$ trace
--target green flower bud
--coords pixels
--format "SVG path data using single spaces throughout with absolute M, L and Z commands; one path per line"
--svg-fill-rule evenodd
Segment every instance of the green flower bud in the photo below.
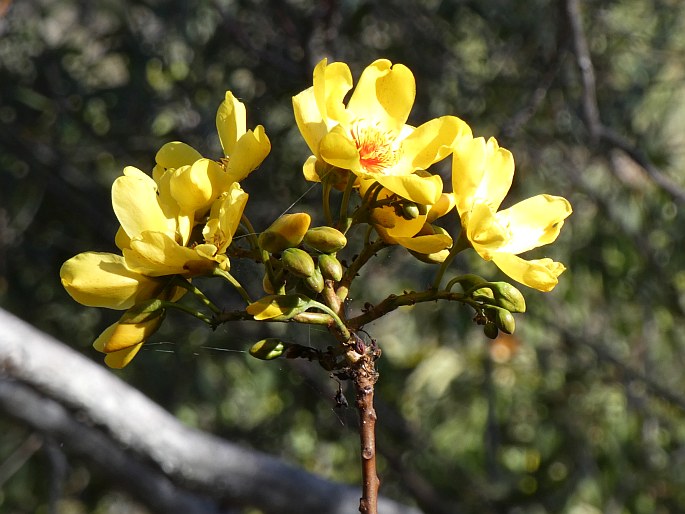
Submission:
M 158 299 L 150 299 L 145 301 L 138 303 L 126 311 L 120 318 L 119 323 L 126 324 L 134 324 L 145 323 L 164 314 L 163 301 Z
M 495 282 L 492 289 L 495 299 L 497 305 L 513 313 L 522 313 L 526 311 L 526 305 L 525 300 L 521 292 L 514 286 L 506 282 Z
M 311 277 L 314 273 L 316 268 L 313 259 L 308 253 L 301 249 L 297 248 L 288 248 L 281 253 L 281 262 L 285 270 L 298 277 L 303 278 Z
M 272 360 L 281 357 L 290 345 L 281 341 L 276 338 L 268 338 L 257 342 L 250 348 L 249 352 L 252 356 L 262 360 Z
M 489 320 L 495 324 L 497 328 L 508 334 L 513 334 L 515 329 L 515 321 L 513 315 L 508 310 L 494 306 L 487 309 L 487 315 Z
M 310 228 L 303 237 L 304 244 L 313 249 L 323 253 L 334 253 L 340 250 L 346 246 L 347 240 L 344 234 L 335 228 L 326 226 Z
M 258 242 L 261 249 L 271 253 L 278 253 L 288 248 L 292 248 L 298 246 L 302 241 L 309 227 L 311 220 L 310 216 L 305 213 L 294 213 L 292 214 L 286 214 L 278 218 L 270 227 L 259 235 Z
M 310 276 L 304 279 L 306 286 L 311 290 L 317 293 L 322 292 L 324 287 L 324 279 L 321 272 L 318 268 L 314 268 L 314 273 Z
M 489 322 L 487 322 L 484 326 L 484 333 L 487 337 L 491 339 L 495 339 L 498 335 L 498 329 L 495 323 Z
M 322 254 L 318 256 L 318 266 L 324 279 L 329 279 L 337 282 L 341 280 L 343 275 L 343 268 L 340 262 L 334 255 L 326 254 Z
M 401 203 L 401 214 L 404 219 L 409 220 L 417 219 L 420 214 L 417 204 L 411 202 Z

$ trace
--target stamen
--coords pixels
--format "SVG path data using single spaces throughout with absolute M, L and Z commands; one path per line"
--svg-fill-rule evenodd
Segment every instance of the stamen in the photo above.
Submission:
M 360 155 L 360 162 L 364 170 L 370 173 L 381 174 L 386 174 L 388 168 L 395 164 L 399 158 L 398 151 L 393 148 L 392 143 L 394 138 L 392 133 L 382 130 L 375 126 L 365 125 L 357 123 L 350 129 L 351 135 L 355 142 Z

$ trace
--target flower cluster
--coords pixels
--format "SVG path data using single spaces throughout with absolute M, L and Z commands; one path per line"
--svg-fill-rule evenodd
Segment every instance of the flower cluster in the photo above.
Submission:
M 556 240 L 565 218 L 572 213 L 569 201 L 559 196 L 539 195 L 497 212 L 512 183 L 514 168 L 513 155 L 492 139 L 474 138 L 468 124 L 453 116 L 444 116 L 415 127 L 406 124 L 415 96 L 415 81 L 410 69 L 381 58 L 365 68 L 346 105 L 343 100 L 353 86 L 350 70 L 345 63 L 328 63 L 324 58 L 314 70 L 312 86 L 295 97 L 293 102 L 297 124 L 313 155 L 304 163 L 303 172 L 308 180 L 346 182 L 366 199 L 373 198 L 369 220 L 386 243 L 403 245 L 418 257 L 429 262 L 443 262 L 454 242 L 445 230 L 431 223 L 456 206 L 461 222 L 462 234 L 483 259 L 492 261 L 506 274 L 518 282 L 542 291 L 551 291 L 565 267 L 549 258 L 526 261 L 517 255 Z M 429 166 L 452 155 L 452 193 L 444 193 L 441 176 L 427 172 Z
M 262 126 L 247 131 L 245 106 L 228 91 L 217 112 L 216 125 L 224 155 L 218 160 L 209 160 L 189 145 L 179 142 L 168 143 L 157 152 L 151 176 L 134 167 L 125 167 L 123 175 L 115 180 L 112 187 L 112 205 L 120 225 L 114 241 L 122 254 L 87 252 L 79 254 L 65 262 L 60 271 L 62 284 L 73 298 L 84 305 L 128 310 L 119 321 L 106 329 L 94 343 L 96 349 L 107 354 L 105 361 L 109 366 L 119 368 L 129 363 L 146 339 L 160 326 L 166 306 L 182 297 L 188 283 L 177 279 L 229 271 L 230 265 L 227 250 L 238 227 L 248 198 L 239 183 L 261 163 L 270 151 L 270 143 Z
M 565 266 L 548 258 L 525 260 L 519 254 L 554 241 L 572 207 L 563 197 L 539 195 L 499 211 L 513 181 L 514 165 L 512 154 L 492 139 L 475 138 L 466 122 L 448 114 L 415 127 L 407 123 L 415 98 L 415 80 L 409 68 L 380 59 L 365 68 L 355 87 L 347 64 L 323 60 L 314 69 L 312 86 L 293 97 L 295 121 L 312 154 L 302 166 L 305 179 L 322 183 L 324 225 L 310 227 L 311 215 L 293 212 L 280 217 L 258 235 L 243 214 L 248 196 L 239 183 L 264 161 L 271 146 L 262 126 L 247 131 L 245 106 L 228 91 L 215 119 L 224 156 L 210 160 L 184 142 L 167 143 L 157 153 L 151 175 L 129 166 L 112 186 L 112 205 L 120 226 L 114 241 L 122 253 L 82 253 L 68 260 L 61 269 L 61 281 L 71 297 L 84 305 L 126 310 L 119 321 L 105 330 L 94 343 L 110 367 L 125 367 L 160 324 L 168 307 L 179 307 L 178 301 L 188 290 L 203 296 L 189 281 L 198 276 L 223 276 L 240 291 L 247 305 L 237 319 L 249 316 L 262 321 L 297 321 L 332 325 L 348 337 L 341 306 L 360 267 L 382 246 L 399 245 L 422 261 L 441 265 L 434 286 L 416 302 L 440 298 L 468 302 L 480 312 L 482 322 L 513 332 L 511 313 L 525 310 L 523 299 L 510 285 L 455 277 L 439 297 L 441 278 L 455 254 L 470 246 L 485 260 L 492 261 L 512 279 L 541 291 L 552 291 Z M 255 303 L 230 273 L 229 250 L 241 225 L 251 246 L 245 254 L 263 264 L 263 288 L 266 295 Z M 346 270 L 335 254 L 347 246 L 346 232 L 360 223 L 369 226 L 360 258 Z M 441 175 L 431 172 L 431 166 L 450 157 L 452 161 L 451 191 L 445 191 Z M 331 195 L 335 189 L 342 192 L 338 219 L 332 215 Z M 207 300 L 206 304 L 213 312 L 212 325 L 223 321 L 222 312 Z M 439 219 L 456 210 L 460 222 L 436 224 Z M 461 283 L 465 294 L 450 297 L 453 284 Z M 378 235 L 373 248 L 369 237 L 372 230 Z

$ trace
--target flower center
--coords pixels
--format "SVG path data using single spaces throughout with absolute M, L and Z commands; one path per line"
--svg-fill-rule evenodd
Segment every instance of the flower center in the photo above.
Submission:
M 350 129 L 351 135 L 354 140 L 360 156 L 360 163 L 362 167 L 366 172 L 374 174 L 387 174 L 387 169 L 396 163 L 399 157 L 399 152 L 392 146 L 394 136 L 391 132 L 381 130 L 378 126 L 364 125 L 357 123 Z

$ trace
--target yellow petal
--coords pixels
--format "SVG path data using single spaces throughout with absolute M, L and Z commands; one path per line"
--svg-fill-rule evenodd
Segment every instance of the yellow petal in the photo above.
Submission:
M 105 307 L 115 309 L 128 309 L 139 301 L 155 297 L 164 288 L 164 284 L 161 280 L 151 278 L 127 269 L 122 256 L 109 253 L 86 252 L 79 254 L 65 262 L 61 267 L 60 274 L 62 284 L 72 298 L 83 305 L 95 307 Z
M 147 340 L 158 329 L 164 317 L 160 315 L 148 321 L 136 324 L 122 323 L 118 322 L 105 330 L 95 342 L 94 346 L 104 353 L 109 353 L 116 352 L 134 346 Z
M 236 143 L 230 156 L 227 167 L 227 176 L 226 181 L 228 184 L 241 181 L 247 177 L 251 172 L 259 166 L 266 157 L 270 151 L 271 145 L 263 127 L 260 125 L 253 130 L 247 131 Z
M 324 136 L 320 143 L 319 150 L 322 160 L 334 166 L 344 169 L 350 170 L 355 173 L 360 172 L 360 159 L 359 152 L 354 141 L 350 138 L 341 126 L 337 126 L 330 132 Z
M 218 253 L 224 253 L 232 241 L 232 239 L 240 223 L 244 209 L 248 199 L 248 195 L 240 187 L 238 183 L 234 183 L 229 191 L 223 194 L 222 196 L 212 207 L 209 219 L 203 230 L 203 235 L 206 242 L 215 245 Z
M 131 249 L 123 251 L 127 266 L 131 269 L 150 276 L 159 276 L 179 274 L 187 275 L 200 274 L 211 271 L 216 263 L 202 258 L 195 250 L 181 246 L 164 233 L 145 231 L 138 238 L 131 240 Z
M 415 82 L 412 72 L 405 66 L 400 64 L 393 65 L 390 61 L 381 58 L 368 66 L 363 72 L 348 104 L 348 109 L 358 119 L 363 119 L 378 123 L 385 130 L 399 133 L 406 121 L 413 105 L 416 93 Z
M 317 107 L 323 121 L 329 130 L 337 124 L 347 124 L 351 121 L 350 115 L 346 110 L 343 102 L 346 95 L 353 86 L 352 75 L 347 64 L 340 62 L 335 62 L 328 65 L 324 58 L 315 68 L 313 76 L 313 91 Z
M 244 104 L 235 98 L 231 91 L 226 91 L 224 100 L 220 105 L 217 111 L 216 120 L 217 129 L 221 145 L 225 156 L 232 156 L 237 141 L 246 133 L 246 110 Z
M 160 148 L 155 157 L 156 162 L 162 169 L 174 169 L 186 165 L 190 165 L 203 156 L 192 147 L 184 143 L 176 141 L 167 143 Z
M 455 141 L 459 138 L 471 138 L 471 129 L 465 122 L 455 116 L 444 116 L 425 123 L 413 130 L 401 143 L 402 152 L 401 157 L 402 165 L 414 171 L 418 169 L 425 169 L 448 156 L 451 152 Z
M 449 194 L 443 193 L 435 204 L 431 206 L 430 210 L 428 212 L 426 221 L 430 223 L 443 216 L 450 212 L 455 206 L 455 200 L 453 195 Z
M 510 240 L 500 251 L 516 254 L 553 242 L 558 236 L 564 221 L 572 212 L 571 205 L 565 198 L 543 194 L 522 201 L 505 210 L 498 212 L 496 216 L 500 224 L 508 227 L 512 235 Z
M 558 277 L 565 269 L 564 265 L 547 258 L 527 261 L 515 255 L 507 253 L 498 253 L 493 256 L 493 262 L 507 275 L 518 282 L 535 289 L 545 292 L 551 291 L 555 287 L 558 282 Z
M 400 237 L 396 239 L 398 243 L 408 249 L 421 254 L 435 254 L 452 246 L 452 239 L 450 236 L 443 234 L 434 234 L 432 235 L 425 235 L 408 238 Z
M 216 162 L 206 158 L 202 158 L 190 165 L 183 166 L 176 169 L 171 173 L 169 185 L 171 194 L 180 207 L 182 212 L 193 213 L 198 210 L 207 208 L 213 198 L 213 185 L 209 174 L 224 174 L 221 166 Z
M 163 232 L 168 232 L 173 224 L 165 216 L 158 202 L 157 186 L 153 179 L 138 169 L 128 166 L 124 171 L 124 176 L 117 178 L 112 185 L 112 202 L 115 213 L 123 229 L 130 238 L 134 238 L 144 231 L 149 230 Z
M 306 180 L 316 182 L 320 182 L 321 180 L 316 167 L 317 163 L 317 159 L 315 155 L 311 155 L 305 162 L 303 166 L 303 174 Z
M 514 162 L 512 154 L 507 150 L 498 146 L 493 137 L 487 142 L 482 138 L 471 139 L 461 138 L 455 144 L 452 167 L 452 183 L 458 211 L 461 217 L 471 209 L 474 203 L 481 202 L 490 206 L 494 212 L 498 209 L 511 186 L 514 173 Z
M 498 222 L 490 207 L 482 203 L 477 203 L 467 217 L 462 218 L 463 223 L 466 227 L 466 234 L 473 247 L 483 259 L 488 260 L 492 258 L 493 253 L 499 251 L 504 244 L 508 242 L 509 238 L 508 232 Z
M 319 143 L 328 131 L 328 129 L 317 104 L 314 93 L 314 88 L 311 87 L 306 90 L 293 97 L 293 106 L 296 123 L 311 152 L 317 157 L 319 154 Z
M 114 352 L 107 354 L 105 358 L 105 363 L 109 368 L 120 369 L 126 366 L 135 356 L 143 345 L 142 342 L 133 346 Z M 106 334 L 113 332 L 113 331 L 117 323 L 107 328 L 96 340 L 93 344 L 93 346 L 96 350 L 104 353 L 103 348 L 105 341 L 110 337 Z
M 442 193 L 442 179 L 437 175 L 420 176 L 414 173 L 409 175 L 379 175 L 375 176 L 377 182 L 390 191 L 404 198 L 417 203 L 427 205 L 435 204 L 439 200 Z

